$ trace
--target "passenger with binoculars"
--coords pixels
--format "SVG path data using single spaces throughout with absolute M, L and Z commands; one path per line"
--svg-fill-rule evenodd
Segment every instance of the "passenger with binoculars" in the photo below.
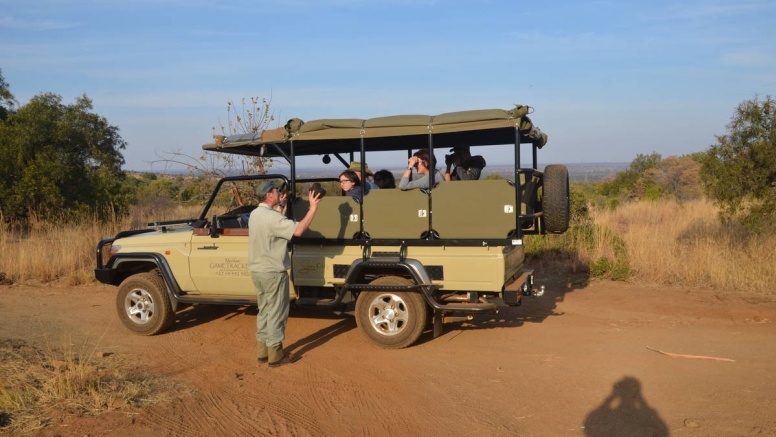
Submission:
M 434 156 L 430 154 L 428 149 L 424 148 L 417 151 L 408 159 L 408 166 L 404 172 L 400 181 L 399 186 L 400 190 L 408 190 L 417 188 L 424 189 L 430 188 L 430 173 L 435 166 L 436 162 Z M 444 176 L 437 170 L 435 170 L 435 183 L 445 181 Z M 418 175 L 422 175 L 420 179 L 411 180 L 413 167 L 417 171 Z
M 467 180 L 478 180 L 486 163 L 482 156 L 471 156 L 469 146 L 462 145 L 451 148 L 451 154 L 445 156 L 446 170 L 444 177 L 446 181 Z

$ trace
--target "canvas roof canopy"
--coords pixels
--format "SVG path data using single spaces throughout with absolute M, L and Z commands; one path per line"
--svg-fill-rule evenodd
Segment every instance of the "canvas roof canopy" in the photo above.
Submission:
M 321 119 L 304 122 L 298 119 L 290 119 L 285 127 L 265 131 L 255 134 L 242 134 L 216 138 L 217 142 L 201 146 L 205 150 L 248 155 L 261 155 L 269 157 L 291 156 L 291 144 L 293 139 L 293 151 L 296 156 L 360 152 L 363 137 L 365 151 L 407 150 L 428 147 L 430 134 L 432 135 L 434 148 L 448 148 L 463 144 L 473 146 L 507 144 L 515 144 L 516 128 L 520 131 L 522 143 L 532 143 L 541 148 L 547 142 L 547 135 L 534 126 L 528 116 L 531 107 L 518 105 L 511 110 L 494 109 L 453 112 L 434 116 L 422 115 L 401 115 L 362 119 Z

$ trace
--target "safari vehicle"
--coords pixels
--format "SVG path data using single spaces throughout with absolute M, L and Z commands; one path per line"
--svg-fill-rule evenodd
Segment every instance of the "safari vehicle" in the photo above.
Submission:
M 97 244 L 97 280 L 118 286 L 116 305 L 120 319 L 131 331 L 149 336 L 169 328 L 181 304 L 255 305 L 255 291 L 247 266 L 248 246 L 247 215 L 258 205 L 254 188 L 258 180 L 270 178 L 286 184 L 291 189 L 285 215 L 299 221 L 310 207 L 306 196 L 311 182 L 338 181 L 337 177 L 313 179 L 297 178 L 297 158 L 319 154 L 325 163 L 342 163 L 332 173 L 336 176 L 352 161 L 368 162 L 370 153 L 381 151 L 405 151 L 409 157 L 414 149 L 427 148 L 434 154 L 458 145 L 470 145 L 473 155 L 480 146 L 504 145 L 514 151 L 514 179 L 441 182 L 432 180 L 429 190 L 375 189 L 357 199 L 332 190 L 320 201 L 317 214 L 305 234 L 291 241 L 291 298 L 295 305 L 352 313 L 362 334 L 373 344 L 385 348 L 402 348 L 414 344 L 431 322 L 434 338 L 442 333 L 444 317 L 496 313 L 504 305 L 520 305 L 522 296 L 542 294 L 544 287 L 534 287 L 533 271 L 525 268 L 524 234 L 563 233 L 569 225 L 568 171 L 564 165 L 551 165 L 539 172 L 536 155 L 548 139 L 528 118 L 530 107 L 520 105 L 510 110 L 480 110 L 448 113 L 435 116 L 409 115 L 365 119 L 325 119 L 306 122 L 292 118 L 284 127 L 253 134 L 224 137 L 203 146 L 204 150 L 286 160 L 290 167 L 289 176 L 277 174 L 227 177 L 220 181 L 198 218 L 150 224 L 148 228 L 122 232 Z M 531 166 L 522 167 L 522 150 L 530 147 Z

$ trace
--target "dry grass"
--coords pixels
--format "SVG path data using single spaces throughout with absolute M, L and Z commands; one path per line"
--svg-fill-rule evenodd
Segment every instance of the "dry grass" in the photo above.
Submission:
M 707 200 L 683 203 L 642 201 L 624 204 L 615 209 L 594 212 L 589 222 L 576 224 L 564 235 L 526 236 L 527 248 L 532 265 L 541 271 L 557 274 L 586 273 L 591 277 L 631 281 L 646 284 L 711 288 L 723 293 L 752 294 L 773 294 L 776 289 L 776 276 L 772 274 L 776 259 L 776 236 L 755 236 L 734 225 L 722 225 L 717 218 L 717 208 Z
M 175 381 L 150 374 L 112 354 L 99 351 L 97 345 L 83 344 L 76 349 L 70 341 L 65 341 L 62 349 L 55 349 L 47 345 L 43 349 L 28 345 L 23 340 L 0 340 L 0 429 L 4 435 L 27 435 L 48 425 L 53 417 L 61 413 L 76 415 L 95 415 L 108 411 L 122 411 L 149 405 L 190 394 L 189 389 Z
M 115 235 L 123 223 L 100 224 L 98 221 L 81 219 L 62 226 L 32 219 L 29 229 L 21 230 L 13 225 L 6 225 L 0 235 L 0 250 L 4 255 L 0 261 L 0 271 L 15 282 L 35 280 L 50 282 L 57 279 L 66 279 L 69 284 L 76 285 L 91 281 L 92 271 L 95 265 L 95 249 L 97 241 L 109 235 Z
M 776 236 L 754 236 L 735 226 L 724 226 L 717 220 L 717 210 L 709 201 L 696 201 L 680 204 L 673 202 L 638 202 L 624 205 L 612 211 L 603 211 L 595 214 L 595 222 L 603 227 L 610 229 L 624 239 L 634 279 L 644 283 L 698 287 L 710 287 L 721 291 L 771 293 L 776 289 L 776 277 L 772 274 L 776 259 Z
M 102 222 L 93 217 L 84 217 L 67 220 L 65 225 L 32 218 L 27 225 L 23 227 L 17 223 L 0 223 L 0 284 L 4 279 L 16 282 L 38 281 L 45 282 L 60 280 L 69 285 L 77 285 L 93 282 L 97 241 L 110 237 L 123 230 L 144 228 L 150 220 L 162 221 L 199 216 L 201 207 L 163 207 L 145 206 L 141 208 L 135 208 L 129 216 Z

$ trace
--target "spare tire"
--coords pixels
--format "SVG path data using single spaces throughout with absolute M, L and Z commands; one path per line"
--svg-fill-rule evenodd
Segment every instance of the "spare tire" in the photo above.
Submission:
M 570 213 L 569 179 L 567 167 L 564 165 L 547 165 L 544 171 L 543 184 L 542 204 L 544 227 L 547 233 L 562 233 L 569 229 Z

